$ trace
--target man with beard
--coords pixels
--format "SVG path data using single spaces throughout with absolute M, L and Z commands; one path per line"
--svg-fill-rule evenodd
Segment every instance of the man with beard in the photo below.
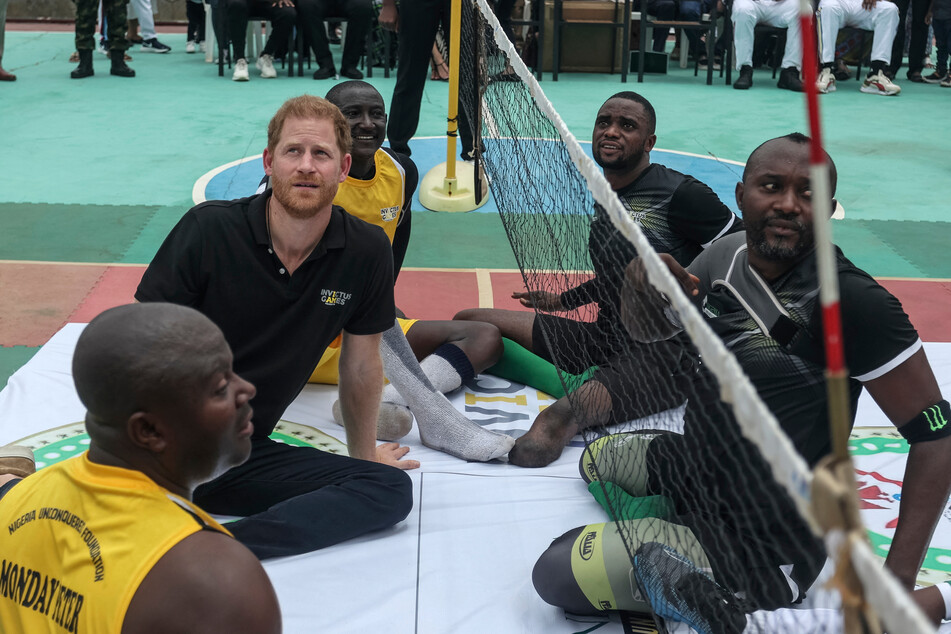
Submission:
M 142 279 L 135 297 L 140 301 L 166 301 L 196 307 L 219 326 L 234 351 L 234 369 L 257 386 L 251 456 L 247 462 L 195 491 L 195 501 L 212 512 L 246 517 L 228 526 L 234 535 L 260 558 L 291 555 L 315 550 L 401 521 L 412 509 L 412 481 L 398 469 L 417 468 L 418 462 L 399 459 L 409 450 L 392 442 L 376 447 L 375 432 L 383 380 L 380 353 L 381 334 L 394 324 L 393 257 L 384 231 L 356 219 L 332 204 L 338 185 L 346 179 L 351 162 L 351 128 L 336 106 L 320 98 L 306 95 L 288 100 L 271 119 L 263 161 L 273 189 L 247 199 L 205 202 L 189 211 L 167 237 Z M 268 438 L 284 411 L 300 392 L 328 344 L 342 331 L 339 392 L 350 458 L 276 442 Z
M 620 292 L 625 266 L 638 255 L 632 244 L 616 230 L 604 210 L 597 206 L 590 228 L 588 246 L 595 277 L 560 294 L 540 290 L 512 293 L 524 306 L 536 308 L 537 313 L 491 309 L 467 309 L 454 318 L 487 322 L 497 326 L 502 334 L 569 373 L 577 375 L 596 365 L 595 374 L 575 391 L 541 412 L 528 432 L 517 440 L 508 461 L 525 467 L 543 467 L 559 457 L 566 443 L 582 428 L 623 422 L 679 406 L 683 400 L 668 390 L 668 397 L 638 389 L 635 385 L 668 384 L 680 365 L 682 346 L 665 342 L 652 346 L 639 345 L 628 336 L 619 320 Z M 719 237 L 742 228 L 742 223 L 717 197 L 709 187 L 691 177 L 651 162 L 649 154 L 655 143 L 656 116 L 652 105 L 640 94 L 625 91 L 613 95 L 599 109 L 593 132 L 592 154 L 632 218 L 639 225 L 656 251 L 668 254 L 685 265 Z M 596 301 L 599 310 L 596 322 L 583 322 L 543 313 L 568 311 Z M 563 344 L 551 347 L 548 342 Z
M 629 521 L 625 529 L 634 558 L 633 576 L 645 586 L 662 561 L 667 574 L 645 594 L 655 612 L 693 625 L 699 631 L 739 632 L 747 625 L 742 611 L 778 609 L 801 601 L 825 562 L 825 552 L 783 489 L 776 485 L 761 454 L 741 438 L 731 411 L 720 402 L 717 381 L 701 366 L 687 408 L 685 434 L 618 435 L 600 439 L 588 447 L 599 480 L 611 482 L 638 499 L 656 495 L 668 496 L 676 510 L 669 519 L 675 527 L 660 534 L 642 529 L 657 519 Z M 809 138 L 797 133 L 765 142 L 751 154 L 735 194 L 748 230 L 728 236 L 697 257 L 687 269 L 667 256 L 662 256 L 689 296 L 693 296 L 713 329 L 729 349 L 810 468 L 832 451 L 812 220 Z M 898 300 L 836 250 L 836 256 L 852 424 L 861 390 L 865 388 L 909 444 L 898 519 L 885 564 L 908 591 L 912 590 L 936 525 L 951 493 L 951 424 L 951 408 L 942 395 L 917 334 Z M 577 528 L 556 539 L 536 565 L 534 577 L 538 591 L 547 602 L 575 611 L 597 609 L 597 588 L 622 587 L 617 581 L 631 579 L 631 560 L 604 561 L 576 568 L 572 566 L 573 545 L 593 531 L 606 536 L 617 534 L 616 524 Z M 667 302 L 643 280 L 643 266 L 634 260 L 629 267 L 624 286 L 624 325 L 637 341 L 655 342 L 658 328 L 643 326 L 668 316 Z M 915 599 L 936 620 L 948 611 L 941 595 L 951 595 L 945 587 L 941 593 L 915 593 Z M 634 597 L 620 594 L 614 608 L 629 609 Z M 725 590 L 717 588 L 696 568 L 708 568 Z M 831 195 L 836 188 L 836 171 L 829 157 Z M 740 605 L 732 594 L 745 597 Z

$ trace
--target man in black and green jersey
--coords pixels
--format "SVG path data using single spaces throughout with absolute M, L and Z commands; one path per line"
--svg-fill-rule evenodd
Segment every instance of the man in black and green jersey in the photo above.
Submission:
M 670 257 L 665 261 L 699 305 L 711 326 L 732 352 L 801 455 L 812 466 L 829 453 L 829 428 L 812 219 L 808 137 L 795 134 L 766 142 L 752 153 L 735 195 L 746 224 L 746 235 L 729 236 L 704 252 L 686 270 Z M 685 435 L 611 437 L 595 444 L 611 459 L 595 458 L 599 463 L 627 464 L 626 474 L 598 468 L 599 478 L 615 482 L 631 496 L 665 495 L 675 508 L 666 518 L 674 527 L 648 535 L 634 525 L 625 525 L 632 553 L 643 543 L 664 542 L 702 568 L 708 568 L 729 593 L 744 593 L 748 608 L 772 609 L 800 601 L 826 559 L 824 549 L 801 520 L 787 495 L 773 483 L 763 457 L 738 434 L 731 412 L 720 402 L 716 380 L 700 367 L 686 411 Z M 936 524 L 951 491 L 951 475 L 944 466 L 951 457 L 951 425 L 940 422 L 951 418 L 917 335 L 898 301 L 837 250 L 836 255 L 852 411 L 863 386 L 910 444 L 897 527 L 886 564 L 907 589 L 912 589 Z M 579 607 L 595 579 L 630 574 L 630 563 L 580 571 L 564 567 L 573 543 L 589 533 L 584 527 L 561 536 L 538 562 L 536 585 L 545 599 L 565 607 Z M 657 328 L 643 329 L 643 323 L 657 319 L 664 304 L 639 283 L 639 264 L 630 265 L 623 294 L 636 292 L 641 312 L 627 311 L 624 323 L 635 340 L 650 341 Z M 833 194 L 836 171 L 830 160 Z M 644 523 L 657 527 L 657 518 Z
M 523 305 L 536 308 L 537 313 L 492 309 L 465 309 L 454 318 L 487 322 L 498 326 L 503 335 L 557 366 L 559 370 L 576 376 L 597 365 L 593 375 L 570 396 L 562 398 L 539 414 L 528 433 L 517 440 L 508 460 L 520 466 L 543 467 L 559 457 L 566 443 L 582 428 L 631 420 L 680 406 L 684 400 L 672 391 L 636 389 L 636 385 L 664 385 L 681 371 L 683 347 L 679 342 L 660 342 L 647 346 L 631 340 L 620 322 L 620 291 L 626 264 L 637 255 L 635 248 L 614 227 L 604 210 L 596 206 L 587 243 L 594 277 L 560 294 L 538 290 L 513 294 Z M 742 229 L 742 223 L 718 198 L 710 188 L 691 177 L 649 161 L 656 139 L 656 115 L 651 103 L 635 92 L 620 92 L 608 99 L 599 109 L 593 131 L 592 152 L 603 173 L 634 222 L 638 223 L 655 251 L 669 254 L 684 266 L 719 237 Z M 543 313 L 563 312 L 594 303 L 598 304 L 598 321 L 586 322 Z

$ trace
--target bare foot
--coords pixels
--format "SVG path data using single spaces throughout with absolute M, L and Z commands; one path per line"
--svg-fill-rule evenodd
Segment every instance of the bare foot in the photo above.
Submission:
M 552 420 L 546 420 L 538 418 L 527 433 L 516 440 L 515 445 L 508 454 L 509 463 L 522 467 L 533 468 L 544 467 L 556 460 L 561 454 L 565 446 L 578 431 L 578 426 L 572 422 L 563 422 Z

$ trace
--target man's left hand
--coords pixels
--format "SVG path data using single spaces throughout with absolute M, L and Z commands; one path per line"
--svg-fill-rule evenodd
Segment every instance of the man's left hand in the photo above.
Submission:
M 274 8 L 278 8 L 289 7 L 293 8 L 295 6 L 292 0 L 274 0 L 271 6 Z
M 877 5 L 877 0 L 863 0 L 862 5 L 864 10 L 870 11 Z
M 405 470 L 412 470 L 420 467 L 419 461 L 413 460 L 401 460 L 409 451 L 409 446 L 401 446 L 397 443 L 392 442 L 382 444 L 376 447 L 376 460 L 381 463 Z

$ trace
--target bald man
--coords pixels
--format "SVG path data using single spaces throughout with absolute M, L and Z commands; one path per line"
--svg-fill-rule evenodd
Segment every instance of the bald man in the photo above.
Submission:
M 0 632 L 238 632 L 272 633 L 281 631 L 280 608 L 269 580 L 259 561 L 222 526 L 190 501 L 195 488 L 248 459 L 252 429 L 250 401 L 256 389 L 232 371 L 232 354 L 219 328 L 194 309 L 168 304 L 126 305 L 104 312 L 90 323 L 78 340 L 73 361 L 73 374 L 78 396 L 87 409 L 85 424 L 91 441 L 87 452 L 22 479 L 9 474 L 0 476 L 0 523 L 6 528 L 0 560 Z

